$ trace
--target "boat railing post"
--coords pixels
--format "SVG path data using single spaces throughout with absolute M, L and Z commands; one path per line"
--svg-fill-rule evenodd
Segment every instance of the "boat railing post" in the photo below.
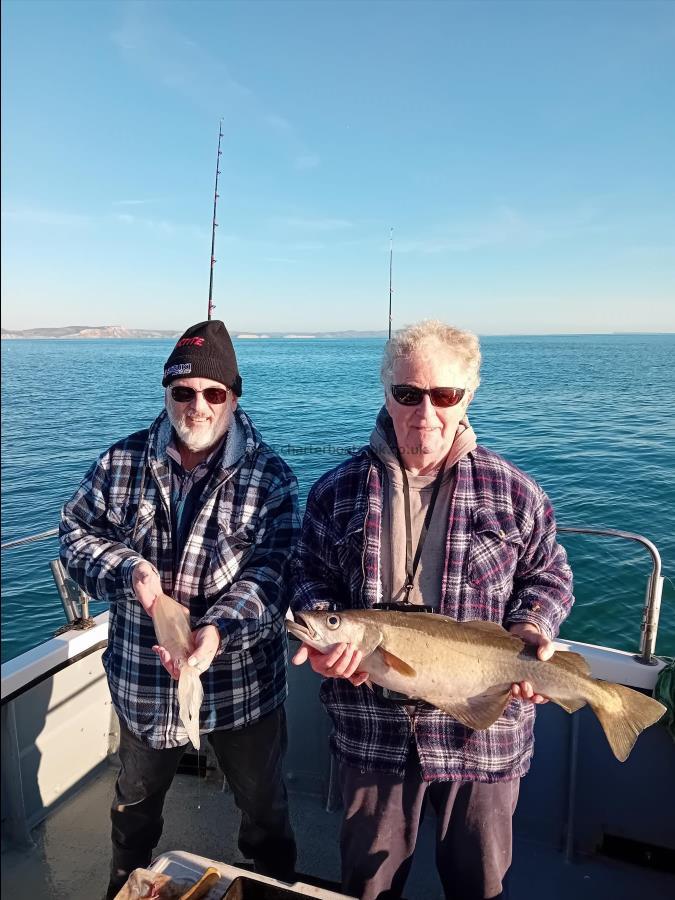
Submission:
M 645 602 L 641 627 L 640 654 L 640 661 L 653 666 L 656 662 L 654 656 L 663 588 L 664 577 L 653 571 L 648 579 L 645 597 Z
M 74 601 L 68 588 L 65 577 L 65 572 L 62 563 L 57 559 L 50 561 L 50 566 L 52 573 L 63 607 L 68 624 L 74 622 L 77 617 L 77 612 Z
M 646 665 L 656 665 L 658 660 L 654 657 L 664 579 L 661 573 L 661 559 L 657 547 L 647 538 L 639 534 L 617 530 L 580 527 L 557 526 L 557 532 L 562 533 L 615 537 L 638 542 L 649 552 L 652 559 L 652 572 L 648 580 L 642 617 L 639 653 L 635 654 L 635 659 Z
M 57 630 L 56 635 L 68 630 L 71 625 L 75 628 L 85 629 L 92 627 L 95 623 L 89 615 L 89 604 L 90 598 L 68 575 L 60 559 L 50 561 L 50 568 L 65 614 L 67 625 Z M 59 535 L 59 529 L 52 529 L 48 531 L 0 544 L 0 550 L 5 550 L 19 547 Z
M 81 589 L 79 590 L 80 612 L 80 617 L 83 622 L 89 620 L 89 596 Z

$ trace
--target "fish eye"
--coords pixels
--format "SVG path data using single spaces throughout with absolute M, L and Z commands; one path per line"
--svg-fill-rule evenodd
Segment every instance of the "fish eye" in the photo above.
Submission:
M 327 616 L 326 621 L 327 626 L 331 629 L 337 629 L 340 625 L 340 617 L 334 614 L 330 614 L 332 615 Z

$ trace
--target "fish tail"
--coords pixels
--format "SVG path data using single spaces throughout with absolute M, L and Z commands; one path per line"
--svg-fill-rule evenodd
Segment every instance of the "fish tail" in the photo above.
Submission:
M 186 665 L 181 670 L 178 685 L 179 716 L 194 747 L 198 752 L 200 745 L 200 719 L 199 714 L 203 699 L 203 687 L 197 669 Z
M 602 689 L 598 696 L 589 697 L 588 701 L 600 722 L 615 757 L 622 762 L 627 759 L 639 735 L 644 729 L 658 721 L 665 712 L 665 707 L 656 700 L 637 691 L 619 684 L 596 681 L 596 685 Z

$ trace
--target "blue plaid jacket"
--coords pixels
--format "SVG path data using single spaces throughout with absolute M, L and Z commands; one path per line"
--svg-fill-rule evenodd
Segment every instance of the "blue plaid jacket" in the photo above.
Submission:
M 483 619 L 507 625 L 523 622 L 536 623 L 548 637 L 554 637 L 572 605 L 572 576 L 564 549 L 556 542 L 554 514 L 547 496 L 532 479 L 501 457 L 480 446 L 457 463 L 456 482 L 449 513 L 440 612 L 460 621 Z M 427 703 L 417 703 L 413 711 L 378 698 L 367 686 L 355 687 L 346 679 L 324 679 L 320 695 L 333 721 L 332 750 L 340 761 L 366 771 L 374 770 L 403 775 L 412 740 L 417 747 L 425 780 L 468 780 L 494 782 L 521 776 L 528 771 L 533 748 L 534 705 L 512 700 L 502 717 L 486 730 L 472 730 Z M 324 475 L 310 491 L 301 536 L 292 565 L 293 594 L 291 605 L 294 610 L 368 608 L 382 601 L 380 554 L 384 467 L 367 446 L 351 459 Z
M 61 558 L 68 572 L 91 597 L 110 602 L 109 643 L 103 658 L 115 709 L 130 730 L 152 747 L 165 748 L 187 744 L 188 737 L 178 717 L 176 685 L 151 649 L 156 642 L 153 623 L 136 599 L 131 586 L 132 568 L 143 558 L 157 568 L 164 591 L 190 609 L 192 628 L 214 623 L 221 634 L 221 649 L 208 671 L 201 676 L 204 690 L 200 727 L 202 732 L 245 726 L 274 710 L 286 699 L 287 644 L 284 623 L 288 602 L 285 580 L 287 565 L 300 527 L 296 478 L 286 464 L 264 443 L 247 416 L 239 407 L 234 413 L 245 438 L 245 450 L 237 462 L 227 467 L 226 441 L 221 463 L 212 470 L 174 574 L 170 508 L 171 474 L 166 451 L 172 429 L 164 411 L 149 429 L 132 435 L 109 448 L 92 467 L 71 500 L 63 507 L 61 525 Z

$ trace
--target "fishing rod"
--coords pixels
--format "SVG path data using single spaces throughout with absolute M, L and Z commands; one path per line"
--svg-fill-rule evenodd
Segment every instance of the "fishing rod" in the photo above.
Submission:
M 393 258 L 393 226 L 390 230 L 390 250 L 389 273 L 389 303 L 388 326 L 388 339 L 391 340 L 392 318 L 392 280 Z
M 215 307 L 213 300 L 213 275 L 214 265 L 216 261 L 214 254 L 215 250 L 215 230 L 218 224 L 216 220 L 218 193 L 218 180 L 220 173 L 219 165 L 221 154 L 221 142 L 223 134 L 222 129 L 222 119 L 220 119 L 215 181 L 213 211 L 210 268 L 209 290 L 208 301 L 208 320 L 212 319 L 212 312 Z

